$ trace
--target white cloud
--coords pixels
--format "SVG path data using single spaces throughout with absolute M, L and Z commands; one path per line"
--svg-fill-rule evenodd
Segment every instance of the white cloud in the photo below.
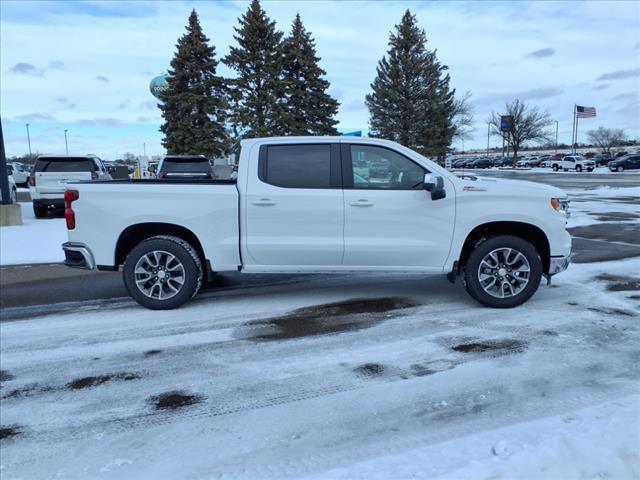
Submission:
M 639 86 L 637 77 L 615 80 L 606 91 L 589 82 L 606 73 L 638 69 L 638 57 L 626 46 L 636 45 L 640 22 L 637 6 L 631 2 L 585 1 L 577 8 L 574 2 L 368 2 L 328 1 L 320 2 L 284 2 L 263 2 L 263 6 L 282 30 L 288 31 L 296 10 L 315 40 L 332 92 L 343 104 L 339 112 L 340 127 L 347 129 L 367 129 L 368 113 L 361 105 L 375 75 L 377 62 L 387 50 L 388 35 L 407 7 L 413 11 L 427 34 L 429 48 L 437 48 L 439 60 L 450 67 L 451 82 L 458 92 L 472 91 L 478 129 L 492 109 L 498 111 L 510 96 L 521 95 L 551 112 L 560 122 L 560 136 L 571 131 L 571 112 L 575 102 L 598 106 L 598 119 L 603 125 L 625 128 L 633 136 L 640 135 L 637 114 L 620 112 L 609 98 Z M 0 53 L 6 69 L 1 71 L 0 114 L 3 119 L 17 119 L 37 112 L 45 118 L 32 121 L 52 122 L 58 129 L 73 124 L 76 143 L 84 135 L 105 135 L 105 140 L 87 148 L 108 157 L 146 142 L 148 152 L 162 153 L 159 110 L 148 89 L 151 78 L 168 69 L 178 37 L 182 35 L 191 9 L 197 9 L 205 33 L 216 47 L 218 60 L 229 51 L 238 17 L 247 8 L 248 2 L 140 2 L 133 11 L 124 4 L 105 6 L 50 1 L 39 12 L 35 6 L 20 3 L 21 15 L 11 11 L 9 2 L 3 2 L 0 24 Z M 552 49 L 556 52 L 536 62 L 522 55 Z M 605 42 L 592 31 L 616 31 L 616 42 Z M 7 154 L 21 153 L 27 146 L 7 141 Z M 31 65 L 21 72 L 11 70 L 18 64 Z M 229 75 L 229 70 L 220 63 L 219 73 Z M 19 122 L 6 128 L 25 129 Z M 474 140 L 483 145 L 482 137 Z

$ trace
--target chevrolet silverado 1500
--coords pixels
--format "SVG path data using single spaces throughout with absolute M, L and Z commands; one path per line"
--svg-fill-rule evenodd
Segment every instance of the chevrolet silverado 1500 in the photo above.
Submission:
M 146 308 L 159 309 L 177 308 L 197 293 L 203 281 L 211 279 L 215 272 L 236 271 L 257 273 L 410 272 L 446 275 L 452 282 L 460 275 L 467 292 L 483 305 L 500 308 L 517 306 L 533 296 L 544 276 L 548 278 L 568 267 L 572 242 L 566 228 L 568 202 L 566 194 L 557 188 L 529 182 L 473 177 L 460 178 L 421 155 L 394 142 L 379 139 L 340 137 L 282 137 L 243 140 L 236 180 L 130 180 L 69 183 L 65 193 L 65 212 L 69 241 L 63 245 L 67 265 L 82 268 L 123 271 L 125 285 L 134 299 Z

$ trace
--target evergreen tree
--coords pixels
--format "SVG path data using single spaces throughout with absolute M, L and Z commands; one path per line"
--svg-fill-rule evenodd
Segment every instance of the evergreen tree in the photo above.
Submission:
M 445 73 L 448 67 L 439 63 L 435 51 L 426 50 L 426 33 L 418 27 L 416 18 L 407 9 L 401 21 L 390 36 L 388 53 L 378 63 L 376 77 L 371 85 L 373 91 L 365 97 L 370 116 L 370 135 L 393 140 L 427 155 L 443 159 L 455 133 L 453 118 L 456 112 L 454 95 L 456 91 L 449 88 L 449 75 Z
M 334 118 L 337 112 L 339 103 L 326 92 L 330 84 L 323 77 L 327 73 L 317 65 L 320 59 L 316 54 L 315 43 L 309 32 L 304 27 L 298 13 L 293 22 L 291 33 L 283 42 L 283 75 L 286 104 L 283 121 L 286 135 L 338 135 L 335 126 L 338 122 Z
M 218 62 L 215 58 L 215 48 L 208 45 L 209 39 L 203 34 L 196 11 L 192 10 L 186 32 L 176 43 L 177 51 L 171 62 L 171 68 L 168 72 L 166 89 L 161 95 L 162 102 L 159 107 L 166 122 L 160 128 L 164 134 L 163 145 L 169 154 L 202 154 L 210 158 L 216 158 L 226 153 L 228 149 L 228 135 L 225 128 L 227 104 L 224 79 L 215 74 Z
M 232 101 L 231 120 L 235 132 L 243 138 L 281 135 L 286 132 L 282 124 L 284 108 L 284 85 L 282 79 L 282 32 L 276 30 L 275 22 L 269 19 L 257 0 L 253 0 L 246 13 L 241 16 L 234 37 L 238 45 L 231 47 L 229 54 L 223 59 L 224 63 L 236 72 L 237 77 L 229 81 Z

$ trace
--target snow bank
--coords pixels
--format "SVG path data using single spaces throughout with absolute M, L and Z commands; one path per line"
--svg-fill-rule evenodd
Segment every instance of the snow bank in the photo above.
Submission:
M 67 232 L 64 219 L 56 218 L 35 219 L 31 203 L 21 202 L 23 225 L 4 227 L 0 227 L 0 265 L 10 265 L 34 263 L 44 263 L 63 262 L 64 254 L 61 248 L 61 244 L 67 241 Z

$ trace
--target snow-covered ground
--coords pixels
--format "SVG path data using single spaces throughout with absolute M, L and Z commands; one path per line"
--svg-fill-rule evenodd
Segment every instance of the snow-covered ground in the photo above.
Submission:
M 36 219 L 30 202 L 21 202 L 23 225 L 0 228 L 0 265 L 10 265 L 36 263 L 42 263 L 63 262 L 64 254 L 61 248 L 61 244 L 67 241 L 67 232 L 64 218 L 54 218 Z
M 147 311 L 125 300 L 99 309 L 1 324 L 0 358 L 5 379 L 1 391 L 1 426 L 14 428 L 17 435 L 2 441 L 2 478 L 277 478 L 633 478 L 640 474 L 639 441 L 640 313 L 636 292 L 617 289 L 618 281 L 600 275 L 611 274 L 639 279 L 640 259 L 624 261 L 573 266 L 523 306 L 505 312 L 479 307 L 462 290 L 440 278 L 403 275 L 328 276 L 294 285 L 243 290 L 235 293 L 207 292 L 179 311 Z M 189 404 L 175 409 L 160 407 L 182 399 L 169 396 L 178 390 Z M 322 307 L 356 298 L 368 301 Z

